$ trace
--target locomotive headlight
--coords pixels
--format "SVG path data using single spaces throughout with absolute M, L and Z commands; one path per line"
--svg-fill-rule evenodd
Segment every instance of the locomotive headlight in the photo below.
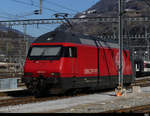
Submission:
M 50 75 L 53 77 L 59 77 L 60 75 L 60 73 L 56 72 L 52 72 Z

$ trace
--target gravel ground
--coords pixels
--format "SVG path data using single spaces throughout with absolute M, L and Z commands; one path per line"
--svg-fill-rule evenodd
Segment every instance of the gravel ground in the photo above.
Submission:
M 98 102 L 90 104 L 86 104 L 80 105 L 66 109 L 57 110 L 53 111 L 49 111 L 49 112 L 56 113 L 101 113 L 107 111 L 113 110 L 117 110 L 125 108 L 130 108 L 135 106 L 139 106 L 143 105 L 150 104 L 149 98 L 150 100 L 150 94 L 143 94 L 145 95 L 135 94 L 138 96 L 129 95 L 131 96 L 125 97 L 121 97 L 117 99 L 113 100 L 107 100 L 102 102 Z
M 130 107 L 145 105 L 150 104 L 150 87 L 145 87 L 140 90 L 143 90 L 139 93 L 134 93 L 134 94 L 128 91 L 126 96 L 116 97 L 112 99 L 108 99 L 104 101 L 97 102 L 90 104 L 84 104 L 80 105 L 65 109 L 57 110 L 53 111 L 49 111 L 49 112 L 56 113 L 101 113 L 107 111 L 113 110 L 117 110 L 125 108 L 132 108 Z
M 130 107 L 143 105 L 150 104 L 150 87 L 143 87 L 141 93 L 131 93 L 131 90 L 127 91 L 127 96 L 123 96 L 119 97 L 114 96 L 115 92 L 108 92 L 96 94 L 89 95 L 77 97 L 68 98 L 59 100 L 54 100 L 43 102 L 37 103 L 33 103 L 21 105 L 12 106 L 2 107 L 0 108 L 0 112 L 3 113 L 97 113 L 111 110 L 125 108 L 130 108 Z

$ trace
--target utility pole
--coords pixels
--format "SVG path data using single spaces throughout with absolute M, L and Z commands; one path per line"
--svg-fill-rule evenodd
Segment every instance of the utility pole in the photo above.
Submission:
M 23 25 L 24 31 L 24 41 L 26 44 L 26 56 L 28 52 L 28 46 L 29 48 L 28 43 L 28 39 L 26 38 L 27 32 L 27 25 Z
M 123 87 L 123 69 L 122 71 L 123 67 L 122 69 L 123 65 L 123 53 L 122 55 L 123 47 L 123 3 L 122 5 L 123 1 L 124 0 L 119 0 L 119 35 L 118 33 L 119 41 L 119 86 Z
M 42 14 L 42 0 L 40 0 L 40 14 Z
M 118 0 L 119 15 L 118 17 L 119 21 L 118 27 L 118 31 L 119 45 L 119 74 L 118 81 L 118 85 L 117 89 L 118 89 L 116 94 L 117 96 L 121 96 L 122 95 L 123 83 L 123 16 L 124 12 L 123 7 L 123 0 Z

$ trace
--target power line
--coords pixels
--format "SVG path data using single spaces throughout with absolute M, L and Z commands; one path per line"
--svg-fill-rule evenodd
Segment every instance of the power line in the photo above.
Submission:
M 63 6 L 54 2 L 50 1 L 45 1 L 47 2 L 54 5 L 62 8 L 67 10 L 72 11 L 76 13 L 80 12 L 79 11 L 69 8 L 65 6 Z
M 29 0 L 31 1 L 31 5 L 35 4 L 34 3 L 33 0 Z
M 150 7 L 150 2 L 149 2 L 146 0 L 143 1 Z
M 32 12 L 22 15 L 16 15 L 17 18 L 26 18 L 24 17 L 34 15 L 34 12 Z
M 6 16 L 1 16 L 1 17 L 9 19 L 14 19 L 15 16 L 16 18 L 16 16 L 12 14 L 7 12 L 0 8 L 1 14 L 0 12 L 1 15 L 5 15 Z M 11 18 L 12 17 L 14 18 Z
M 62 8 L 63 7 L 63 9 L 66 9 L 70 11 L 70 10 L 76 13 L 69 13 L 70 16 L 73 16 L 76 15 L 79 11 L 75 11 L 75 10 L 66 7 L 53 2 L 53 3 L 49 1 L 46 1 L 47 3 L 52 3 L 52 4 L 55 4 L 56 6 L 58 6 Z M 47 9 L 46 7 L 42 7 L 42 8 L 46 8 Z M 57 11 L 57 13 L 61 11 Z M 34 3 L 37 3 L 37 2 L 34 2 Z M 57 4 L 57 5 L 56 4 Z M 56 11 L 56 10 L 55 11 Z
M 9 19 L 13 19 L 24 18 L 27 16 L 35 15 L 34 14 L 34 12 L 33 11 L 29 13 L 25 13 L 23 16 L 23 14 L 21 15 L 9 13 L 0 8 L 0 14 L 2 14 L 0 17 Z M 3 15 L 5 16 L 2 16 Z
M 17 15 L 13 15 L 5 11 L 3 11 L 3 9 L 0 8 L 0 11 L 2 11 L 4 12 L 0 13 L 1 14 L 4 14 L 6 16 L 0 16 L 1 17 L 9 19 L 13 19 L 22 18 L 26 18 L 24 17 L 34 15 L 34 12 L 33 11 L 29 13 L 27 13 L 23 15 L 24 14 L 20 15 L 16 14 Z
M 14 19 L 6 16 L 0 16 L 2 18 L 12 19 Z
M 32 6 L 40 8 L 39 7 L 39 5 L 33 4 L 32 5 L 29 3 L 21 1 L 16 0 L 12 0 L 12 1 L 23 4 Z M 44 9 L 54 12 L 60 12 L 55 10 L 54 10 L 50 8 L 43 7 L 43 9 Z

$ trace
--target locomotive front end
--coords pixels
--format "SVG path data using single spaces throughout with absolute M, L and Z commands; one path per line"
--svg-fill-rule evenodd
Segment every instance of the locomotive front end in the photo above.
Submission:
M 29 50 L 24 67 L 24 75 L 22 79 L 23 81 L 26 85 L 29 91 L 33 92 L 31 93 L 36 93 L 41 94 L 45 92 L 46 93 L 50 88 L 54 88 L 56 86 L 61 84 L 59 84 L 60 76 L 60 64 L 61 60 L 60 60 L 62 48 L 62 46 L 58 45 L 32 45 L 30 49 Z

